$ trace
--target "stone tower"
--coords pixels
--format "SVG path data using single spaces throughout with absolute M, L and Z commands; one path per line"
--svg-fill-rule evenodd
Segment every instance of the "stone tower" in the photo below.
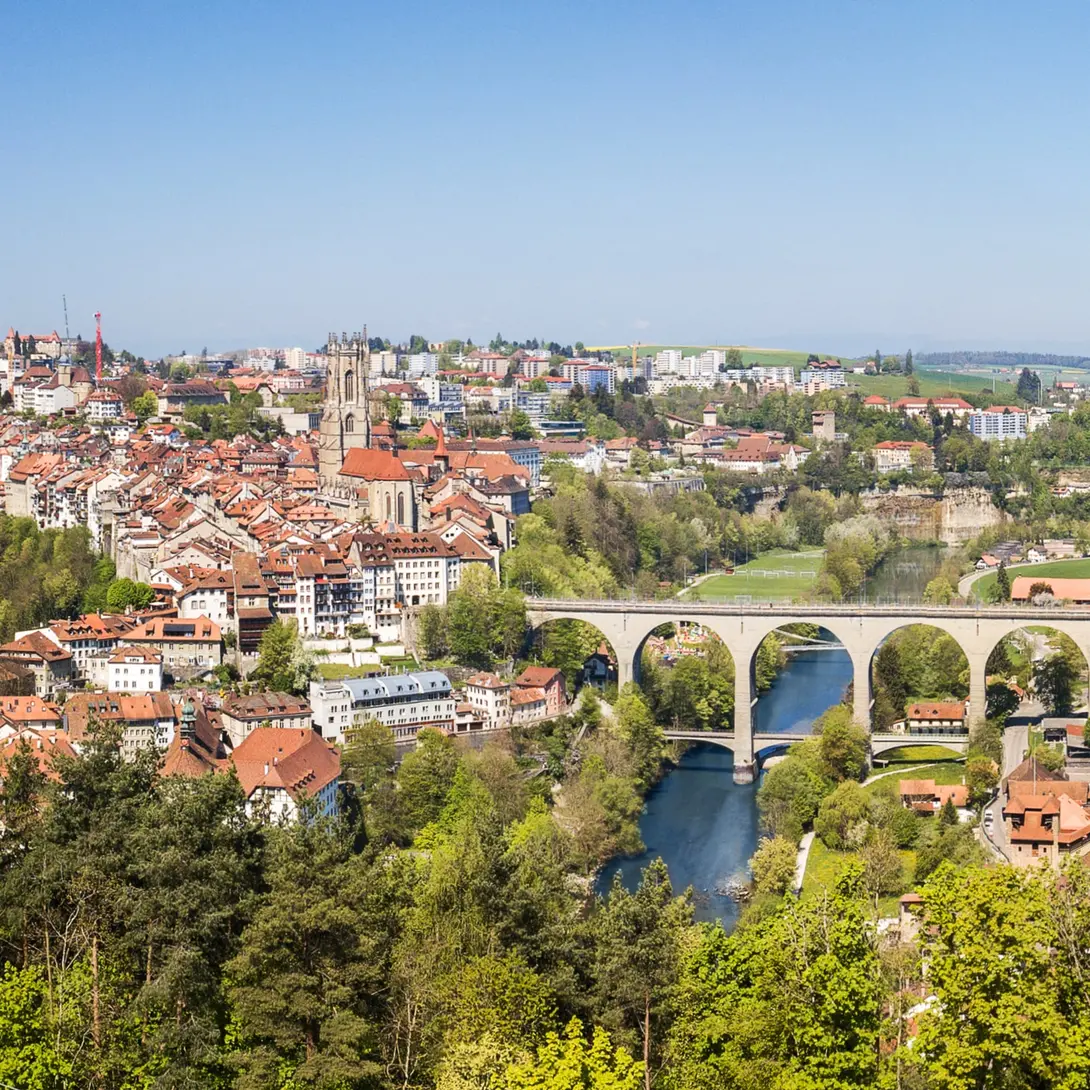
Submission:
M 351 339 L 343 331 L 339 341 L 334 333 L 330 333 L 327 345 L 327 375 L 319 433 L 319 474 L 324 482 L 335 483 L 348 450 L 353 447 L 366 447 L 370 445 L 370 430 L 368 375 L 370 367 L 370 356 L 365 328 L 364 333 L 353 333 Z

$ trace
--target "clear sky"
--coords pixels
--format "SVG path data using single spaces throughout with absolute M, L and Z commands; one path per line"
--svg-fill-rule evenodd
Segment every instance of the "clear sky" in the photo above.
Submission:
M 318 345 L 328 331 L 369 327 L 373 336 L 542 337 L 566 342 L 751 343 L 854 354 L 873 349 L 984 347 L 1090 352 L 1090 84 L 1086 78 L 1090 4 L 1023 0 L 756 0 L 728 2 L 313 0 L 5 0 L 0 105 L 7 152 L 0 178 L 0 322 L 33 331 L 62 328 L 61 293 L 67 293 L 72 333 L 89 334 L 92 311 L 102 309 L 107 341 L 145 354 L 266 344 Z

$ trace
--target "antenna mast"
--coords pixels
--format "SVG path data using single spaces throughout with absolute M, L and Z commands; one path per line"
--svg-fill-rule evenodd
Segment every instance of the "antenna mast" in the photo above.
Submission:
M 96 323 L 96 385 L 101 387 L 102 379 L 102 345 L 101 312 L 96 311 L 94 315 Z
M 70 341 L 70 337 L 66 299 L 66 295 L 62 295 L 62 300 L 64 312 L 65 332 L 66 341 Z

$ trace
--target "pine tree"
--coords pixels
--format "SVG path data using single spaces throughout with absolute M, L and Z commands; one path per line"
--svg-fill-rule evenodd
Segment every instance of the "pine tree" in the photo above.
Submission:
M 1001 561 L 998 567 L 996 575 L 996 580 L 992 592 L 992 597 L 995 602 L 1009 602 L 1011 599 L 1011 583 L 1009 575 L 1006 568 L 1005 562 Z
M 907 376 L 913 374 L 914 369 L 912 349 L 908 349 L 906 353 L 904 364 L 904 372 Z
M 230 1061 L 239 1069 L 238 1090 L 257 1090 L 282 1085 L 353 1086 L 380 1073 L 368 1007 L 375 984 L 371 927 L 386 925 L 366 911 L 369 869 L 350 855 L 349 845 L 336 825 L 324 820 L 311 820 L 276 830 L 271 837 L 266 878 L 270 889 L 242 937 L 240 953 L 228 964 L 229 994 L 238 1046 Z

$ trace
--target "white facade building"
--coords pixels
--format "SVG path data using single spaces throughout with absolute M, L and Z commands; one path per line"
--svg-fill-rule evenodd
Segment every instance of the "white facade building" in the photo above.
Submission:
M 157 652 L 144 648 L 123 646 L 116 649 L 107 660 L 106 688 L 112 692 L 157 692 L 162 690 L 162 658 Z
M 435 727 L 445 730 L 452 729 L 455 715 L 455 703 L 450 682 L 446 675 L 438 671 L 419 672 L 311 683 L 309 694 L 314 726 L 326 740 L 342 744 L 351 739 L 353 728 L 370 719 L 375 719 L 390 728 L 398 742 L 413 741 L 423 727 Z
M 1024 439 L 1028 431 L 1028 416 L 1025 410 L 1010 406 L 993 406 L 986 409 L 974 411 L 969 414 L 969 430 L 976 437 L 985 440 L 1005 441 L 1011 439 Z

